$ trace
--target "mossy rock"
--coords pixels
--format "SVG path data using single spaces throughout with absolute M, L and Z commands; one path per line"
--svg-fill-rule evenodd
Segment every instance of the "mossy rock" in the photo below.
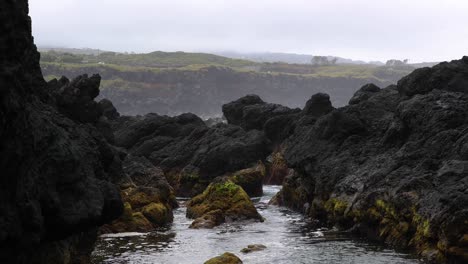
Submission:
M 110 224 L 104 225 L 101 229 L 101 233 L 112 233 L 133 232 L 148 232 L 154 229 L 153 225 L 141 212 L 137 212 L 133 213 L 128 211 L 128 209 L 125 209 L 124 215 L 120 218 L 114 221 Z
M 236 172 L 229 176 L 229 179 L 236 184 L 242 187 L 247 194 L 251 197 L 258 197 L 263 195 L 263 182 L 266 173 L 266 169 L 263 163 L 259 162 L 259 163 L 256 167 L 241 170 Z
M 123 214 L 116 220 L 109 224 L 104 225 L 101 229 L 101 233 L 139 232 L 149 232 L 155 229 L 155 228 L 163 226 L 173 221 L 172 204 L 172 197 L 168 197 L 166 200 L 162 199 L 157 189 L 149 187 L 138 187 L 136 188 L 128 188 L 121 191 L 121 195 L 124 202 L 124 207 Z
M 203 193 L 191 199 L 187 204 L 187 212 L 186 214 L 188 218 L 198 218 L 218 209 L 222 212 L 223 220 L 222 222 L 218 223 L 245 220 L 254 220 L 263 221 L 263 219 L 257 211 L 249 197 L 245 191 L 241 187 L 225 177 L 215 179 L 208 187 L 207 187 Z
M 126 202 L 130 203 L 130 204 L 134 210 L 135 209 L 141 208 L 145 206 L 154 202 L 159 202 L 163 200 L 160 194 L 157 190 L 158 189 L 147 187 L 138 187 L 136 188 L 129 188 L 121 191 L 122 199 Z
M 197 229 L 204 228 L 212 228 L 221 224 L 224 222 L 224 216 L 222 211 L 220 210 L 214 210 L 207 213 L 202 216 L 195 219 L 192 223 L 189 228 Z
M 245 248 L 242 249 L 241 252 L 246 254 L 247 253 L 255 252 L 256 251 L 260 251 L 266 249 L 266 246 L 261 244 L 252 244 L 250 245 L 249 245 Z
M 152 223 L 159 226 L 165 225 L 173 220 L 173 215 L 170 208 L 162 203 L 156 202 L 157 203 L 152 203 L 143 207 L 141 212 L 142 212 L 145 217 Z
M 203 264 L 242 264 L 243 262 L 235 255 L 231 253 L 227 252 L 226 253 L 208 260 Z

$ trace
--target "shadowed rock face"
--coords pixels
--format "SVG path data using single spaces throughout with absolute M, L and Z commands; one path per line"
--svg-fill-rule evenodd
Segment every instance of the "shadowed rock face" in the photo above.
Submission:
M 235 125 L 219 124 L 209 127 L 198 117 L 192 114 L 185 114 L 174 117 L 162 116 L 155 114 L 148 114 L 140 117 L 121 117 L 113 121 L 114 133 L 117 145 L 126 148 L 129 153 L 136 156 L 144 156 L 153 164 L 161 168 L 179 196 L 193 196 L 202 192 L 215 177 L 242 169 L 252 167 L 258 160 L 262 160 L 270 153 L 268 141 L 260 131 L 246 131 Z
M 229 124 L 240 126 L 246 131 L 255 130 L 262 131 L 265 135 L 272 143 L 272 148 L 278 148 L 279 145 L 294 132 L 296 124 L 310 124 L 315 122 L 319 117 L 328 113 L 334 109 L 331 104 L 329 95 L 321 93 L 313 95 L 307 102 L 302 112 L 299 108 L 291 109 L 282 105 L 266 103 L 256 95 L 248 95 L 227 104 L 223 105 L 223 112 Z
M 253 129 L 262 130 L 266 121 L 274 117 L 298 113 L 301 109 L 291 109 L 282 105 L 266 103 L 256 95 L 247 95 L 237 100 L 224 105 L 222 107 L 224 116 L 225 116 L 229 124 L 237 125 L 248 131 Z
M 353 229 L 372 238 L 382 240 L 399 247 L 416 249 L 419 254 L 432 261 L 459 263 L 468 260 L 468 250 L 466 241 L 468 236 L 468 103 L 467 85 L 465 81 L 468 68 L 468 60 L 466 56 L 461 60 L 440 64 L 431 69 L 427 68 L 418 70 L 401 80 L 398 85 L 381 89 L 371 86 L 364 87 L 353 97 L 351 105 L 334 110 L 309 124 L 297 122 L 293 133 L 284 141 L 286 162 L 296 171 L 286 178 L 282 191 L 276 198 L 278 203 L 303 211 L 327 224 Z
M 100 228 L 100 233 L 137 232 L 151 232 L 156 228 L 164 226 L 173 221 L 173 214 L 172 209 L 178 206 L 173 190 L 167 181 L 162 170 L 156 167 L 144 157 L 139 156 L 127 155 L 123 162 L 123 169 L 126 177 L 120 183 L 122 199 L 124 203 L 124 213 L 116 220 L 109 224 L 107 224 Z
M 0 212 L 0 263 L 86 263 L 89 259 L 98 226 L 119 216 L 123 209 L 118 189 L 110 182 L 122 176 L 120 160 L 116 152 L 96 128 L 101 115 L 99 112 L 81 115 L 79 109 L 91 105 L 98 92 L 99 77 L 82 76 L 72 81 L 71 86 L 61 91 L 55 91 L 56 85 L 52 84 L 48 85 L 43 79 L 39 66 L 39 55 L 33 42 L 27 0 L 14 1 L 8 0 L 0 2 L 0 97 Z M 83 96 L 77 96 L 77 90 L 90 92 Z

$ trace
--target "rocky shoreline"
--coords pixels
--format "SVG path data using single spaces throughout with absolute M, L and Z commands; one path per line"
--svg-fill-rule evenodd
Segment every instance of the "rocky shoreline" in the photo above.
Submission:
M 0 142 L 1 163 L 0 192 L 1 201 L 0 263 L 87 263 L 98 233 L 135 231 L 146 232 L 173 222 L 172 210 L 178 206 L 174 196 L 190 197 L 188 217 L 195 219 L 193 228 L 212 227 L 224 222 L 245 220 L 264 221 L 248 198 L 261 195 L 263 182 L 283 183 L 283 189 L 276 196 L 273 203 L 295 209 L 314 219 L 322 226 L 336 226 L 403 249 L 411 249 L 430 262 L 443 263 L 460 263 L 468 259 L 468 58 L 419 69 L 392 85 L 382 89 L 372 84 L 366 85 L 357 91 L 347 106 L 335 109 L 328 94 L 314 94 L 303 109 L 292 109 L 281 105 L 264 102 L 258 95 L 247 95 L 222 107 L 227 122 L 208 125 L 198 116 L 188 113 L 173 117 L 151 114 L 143 116 L 121 116 L 109 100 L 94 101 L 99 94 L 100 76 L 81 75 L 71 81 L 64 77 L 45 83 L 39 65 L 39 55 L 33 42 L 27 0 L 7 1 L 1 3 L 0 28 L 5 33 L 0 38 L 1 69 Z

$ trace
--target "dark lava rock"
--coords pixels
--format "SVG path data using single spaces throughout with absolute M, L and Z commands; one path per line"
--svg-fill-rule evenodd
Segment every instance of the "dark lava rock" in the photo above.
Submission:
M 286 163 L 296 171 L 286 177 L 282 190 L 275 201 L 306 213 L 326 225 L 336 225 L 342 228 L 354 230 L 369 237 L 400 247 L 413 249 L 427 259 L 439 262 L 461 263 L 468 260 L 466 239 L 468 232 L 468 93 L 466 81 L 468 68 L 467 57 L 461 60 L 440 64 L 432 68 L 417 70 L 399 82 L 398 87 L 392 86 L 379 90 L 369 85 L 357 92 L 351 105 L 337 109 L 308 124 L 297 122 L 293 134 L 283 143 Z
M 99 89 L 101 77 L 98 75 L 94 75 L 89 78 L 86 74 L 77 77 L 70 82 L 66 77 L 63 77 L 58 81 L 53 80 L 49 82 L 49 87 L 56 99 L 59 111 L 73 119 L 82 122 L 96 123 L 102 115 L 102 110 L 98 103 L 93 99 L 99 95 Z
M 260 131 L 246 131 L 236 125 L 218 124 L 210 128 L 198 117 L 192 114 L 185 114 L 174 117 L 160 116 L 156 114 L 149 114 L 142 117 L 129 118 L 121 117 L 115 122 L 121 122 L 125 125 L 116 125 L 115 136 L 117 145 L 128 149 L 129 153 L 138 156 L 144 156 L 154 165 L 162 169 L 172 186 L 176 189 L 177 195 L 184 196 L 193 196 L 202 192 L 215 177 L 231 172 L 250 167 L 259 160 L 263 160 L 270 152 L 268 141 Z
M 321 93 L 319 93 L 312 96 L 307 102 L 303 110 L 299 112 L 294 111 L 291 113 L 275 116 L 266 121 L 263 127 L 264 132 L 268 139 L 273 142 L 273 143 L 276 148 L 293 133 L 297 125 L 302 126 L 314 124 L 320 117 L 330 112 L 334 109 L 330 101 L 329 95 Z
M 313 116 L 319 117 L 330 112 L 334 109 L 330 101 L 330 96 L 327 94 L 322 93 L 318 93 L 314 95 L 307 101 L 305 106 L 302 112 L 304 115 Z
M 243 115 L 243 111 L 244 107 L 252 105 L 258 105 L 267 104 L 257 95 L 247 95 L 243 97 L 242 97 L 235 101 L 229 103 L 222 106 L 222 109 L 224 116 L 227 120 L 229 124 L 239 125 L 240 126 L 242 122 Z
M 251 130 L 253 129 L 262 130 L 266 122 L 273 117 L 287 115 L 300 112 L 300 109 L 293 109 L 277 104 L 266 103 L 256 95 L 248 95 L 237 100 L 224 105 L 223 106 L 223 112 L 229 124 L 239 125 L 246 130 Z
M 103 99 L 98 102 L 99 106 L 101 109 L 104 116 L 110 120 L 114 120 L 121 116 L 120 115 L 110 100 L 106 99 Z
M 377 86 L 371 83 L 372 84 L 367 84 L 360 88 L 353 96 L 350 100 L 349 103 L 350 105 L 359 103 L 367 99 L 374 94 L 380 91 L 380 88 Z
M 450 62 L 443 62 L 431 68 L 423 68 L 417 69 L 412 73 L 401 79 L 398 83 L 398 91 L 403 95 L 412 96 L 418 94 L 424 94 L 436 89 L 454 92 L 468 93 L 468 55 L 459 60 Z
M 72 82 L 61 92 L 54 91 L 43 79 L 39 65 L 39 55 L 33 42 L 27 0 L 14 1 L 9 0 L 0 2 L 0 95 L 0 172 L 0 222 L 2 227 L 0 231 L 0 263 L 75 263 L 88 261 L 97 233 L 97 227 L 118 217 L 121 213 L 123 208 L 118 188 L 110 182 L 123 176 L 119 157 L 116 150 L 110 146 L 92 122 L 96 122 L 100 117 L 90 102 L 95 96 L 99 77 L 88 78 L 84 77 Z M 85 94 L 75 93 L 75 89 Z M 91 109 L 82 109 L 86 106 Z

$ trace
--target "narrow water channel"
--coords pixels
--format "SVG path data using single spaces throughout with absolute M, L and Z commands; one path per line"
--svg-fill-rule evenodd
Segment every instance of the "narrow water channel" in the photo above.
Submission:
M 379 264 L 384 263 L 392 264 L 421 263 L 411 255 L 399 253 L 380 245 L 352 237 L 349 234 L 332 230 L 322 230 L 312 229 L 302 215 L 277 206 L 267 206 L 268 201 L 280 190 L 281 186 L 264 186 L 264 196 L 254 199 L 256 206 L 261 214 L 266 220 L 262 223 L 246 223 L 226 224 L 213 229 L 200 229 L 196 230 L 188 228 L 192 220 L 185 218 L 186 209 L 183 205 L 184 201 L 180 200 L 182 206 L 174 212 L 174 222 L 171 226 L 149 233 L 126 233 L 107 235 L 100 237 L 93 253 L 93 263 L 128 263 L 137 264 L 150 263 L 173 264 L 198 264 L 227 251 L 238 255 L 245 264 L 263 263 L 288 264 L 313 263 L 331 263 Z M 268 247 L 264 250 L 247 254 L 240 253 L 240 250 L 250 244 L 262 244 Z

